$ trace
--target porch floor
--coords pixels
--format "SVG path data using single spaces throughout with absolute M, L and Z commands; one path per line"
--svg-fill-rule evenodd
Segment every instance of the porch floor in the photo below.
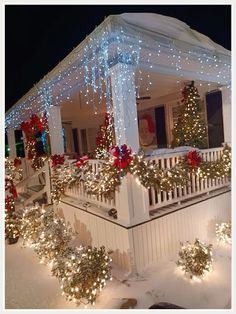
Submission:
M 170 302 L 189 309 L 229 309 L 231 306 L 231 247 L 228 245 L 221 245 L 213 242 L 214 252 L 214 261 L 213 263 L 214 271 L 208 276 L 204 282 L 191 282 L 183 277 L 177 269 L 174 260 L 163 261 L 163 263 L 149 268 L 144 272 L 138 276 L 130 276 L 125 279 L 125 274 L 114 266 L 112 271 L 113 275 L 113 281 L 110 281 L 98 298 L 95 308 L 102 309 L 118 309 L 124 301 L 122 298 L 135 298 L 137 301 L 136 309 L 146 309 L 155 303 L 162 302 Z M 21 240 L 16 245 L 6 245 L 5 256 L 6 265 L 5 270 L 5 305 L 6 309 L 73 309 L 84 308 L 83 304 L 77 307 L 75 304 L 65 300 L 65 297 L 61 295 L 60 285 L 57 279 L 50 274 L 50 266 L 39 264 L 39 260 L 31 248 L 21 248 Z

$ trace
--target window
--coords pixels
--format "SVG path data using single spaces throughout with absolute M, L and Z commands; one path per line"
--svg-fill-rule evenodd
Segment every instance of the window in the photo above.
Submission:
M 206 94 L 207 119 L 208 129 L 208 134 L 209 148 L 220 147 L 224 141 L 223 119 L 222 106 L 222 96 L 221 91 L 216 90 Z
M 24 147 L 23 138 L 23 134 L 21 130 L 15 130 L 15 137 L 16 149 L 16 153 L 17 157 L 25 157 Z

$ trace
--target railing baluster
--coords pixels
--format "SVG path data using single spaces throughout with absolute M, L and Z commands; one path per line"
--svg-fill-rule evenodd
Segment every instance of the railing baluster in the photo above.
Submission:
M 167 192 L 164 192 L 163 190 L 162 195 L 162 199 L 163 203 L 167 201 Z M 165 166 L 165 160 L 163 157 L 161 160 L 161 168 L 163 169 L 167 168 Z
M 167 158 L 166 159 L 166 168 L 169 169 L 171 168 L 171 162 L 170 161 L 171 157 Z M 173 199 L 172 192 L 171 190 L 170 192 L 166 193 L 168 198 L 168 201 L 171 201 Z
M 171 160 L 171 165 L 173 168 L 176 164 L 176 159 L 177 161 L 176 157 L 172 157 Z M 173 191 L 173 198 L 176 199 L 177 197 L 177 187 L 175 187 Z

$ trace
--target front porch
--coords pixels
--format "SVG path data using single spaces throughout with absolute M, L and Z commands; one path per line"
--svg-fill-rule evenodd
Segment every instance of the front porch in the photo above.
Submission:
M 200 96 L 201 104 L 201 117 L 207 128 L 206 144 L 198 151 L 202 164 L 218 164 L 224 156 L 224 149 L 221 144 L 231 144 L 231 101 L 230 78 L 230 53 L 212 42 L 205 42 L 195 39 L 185 41 L 163 34 L 146 29 L 138 23 L 134 26 L 129 16 L 107 18 L 95 31 L 51 72 L 27 95 L 7 114 L 6 121 L 11 160 L 16 157 L 14 130 L 19 129 L 19 125 L 30 118 L 32 114 L 40 115 L 46 112 L 49 138 L 47 143 L 50 148 L 50 153 L 44 161 L 43 167 L 37 170 L 32 169 L 32 161 L 22 158 L 23 180 L 15 185 L 21 198 L 18 207 L 23 207 L 36 201 L 43 196 L 47 204 L 51 204 L 54 171 L 51 158 L 54 154 L 65 155 L 65 165 L 70 170 L 77 158 L 88 154 L 90 158 L 87 162 L 94 177 L 99 176 L 106 160 L 94 159 L 97 133 L 106 113 L 114 116 L 115 144 L 120 147 L 123 143 L 132 148 L 132 156 L 137 156 L 141 147 L 144 151 L 144 161 L 170 178 L 172 169 L 181 163 L 187 153 L 196 148 L 183 146 L 171 149 L 173 138 L 172 130 L 178 119 L 182 96 L 181 92 L 193 79 Z M 218 221 L 228 221 L 230 217 L 230 179 L 228 173 L 200 176 L 201 170 L 187 172 L 187 184 L 174 184 L 170 190 L 162 189 L 160 185 L 151 185 L 146 187 L 140 183 L 140 177 L 128 171 L 125 176 L 119 175 L 120 183 L 109 197 L 102 193 L 94 195 L 86 190 L 86 181 L 80 180 L 71 187 L 67 186 L 59 204 L 54 203 L 55 210 L 79 233 L 78 243 L 95 246 L 105 245 L 106 248 L 114 251 L 114 261 L 123 269 L 130 272 L 140 271 L 164 258 L 170 258 L 176 255 L 180 241 L 194 240 L 195 236 L 207 241 L 212 237 L 212 224 Z M 183 25 L 179 25 L 188 36 L 190 35 Z M 212 94 L 217 95 L 217 101 L 210 99 Z
M 141 185 L 133 175 L 129 174 L 123 179 L 120 185 L 111 198 L 93 195 L 86 190 L 85 182 L 81 181 L 70 188 L 66 188 L 65 193 L 58 204 L 54 204 L 55 211 L 72 227 L 74 232 L 78 235 L 77 244 L 88 245 L 98 247 L 104 244 L 107 249 L 113 249 L 113 262 L 124 271 L 133 273 L 142 271 L 149 266 L 159 264 L 162 260 L 171 259 L 177 255 L 179 242 L 186 240 L 191 241 L 198 237 L 207 242 L 214 238 L 215 232 L 215 223 L 230 220 L 231 194 L 230 181 L 228 176 L 221 177 L 213 179 L 209 178 L 203 179 L 191 172 L 188 185 L 181 187 L 175 187 L 171 192 L 161 191 L 154 187 L 147 189 Z M 33 171 L 29 160 L 22 158 L 23 180 L 16 184 L 17 191 L 21 201 L 15 203 L 18 209 L 37 201 L 41 201 L 43 195 L 45 204 L 51 203 L 51 177 L 54 170 L 50 161 L 46 160 L 44 166 L 39 170 Z M 159 156 L 146 158 L 164 169 L 171 169 L 186 153 L 172 153 Z M 203 160 L 213 162 L 222 159 L 223 148 L 200 150 Z M 91 159 L 87 162 L 92 166 L 94 173 L 98 173 L 105 162 Z M 25 195 L 33 190 L 32 186 L 41 186 L 41 189 L 30 194 Z M 116 217 L 109 214 L 111 210 L 116 210 Z M 65 163 L 72 165 L 73 160 L 68 158 Z

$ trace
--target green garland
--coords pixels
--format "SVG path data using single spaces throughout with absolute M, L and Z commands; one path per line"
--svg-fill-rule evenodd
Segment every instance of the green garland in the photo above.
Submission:
M 121 184 L 122 178 L 126 176 L 128 173 L 132 174 L 141 185 L 148 189 L 155 187 L 158 191 L 171 192 L 175 188 L 189 186 L 191 179 L 191 174 L 195 174 L 200 179 L 215 179 L 225 177 L 225 176 L 230 177 L 231 171 L 231 150 L 229 146 L 225 145 L 221 158 L 217 161 L 201 161 L 199 165 L 195 167 L 189 164 L 186 156 L 181 159 L 175 166 L 169 169 L 161 169 L 158 164 L 146 159 L 142 151 L 134 155 L 132 160 L 127 167 L 121 169 L 114 166 L 111 160 L 104 160 L 102 165 L 98 173 L 94 173 L 92 166 L 89 162 L 78 168 L 75 166 L 69 171 L 70 166 L 66 164 L 61 165 L 55 169 L 52 179 L 52 183 L 53 187 L 52 192 L 52 196 L 53 202 L 59 202 L 61 198 L 65 193 L 66 188 L 74 186 L 82 181 L 86 192 L 96 196 L 103 196 L 110 199 L 114 198 L 114 193 Z
M 158 164 L 145 160 L 142 152 L 133 156 L 133 159 L 127 168 L 121 169 L 114 167 L 110 161 L 106 161 L 98 174 L 94 174 L 92 167 L 88 167 L 84 170 L 84 174 L 83 178 L 85 186 L 86 192 L 90 193 L 97 196 L 102 195 L 111 199 L 117 188 L 121 183 L 122 178 L 129 173 L 135 176 L 140 183 L 147 189 L 154 187 L 159 191 L 171 192 L 174 188 L 187 186 L 191 181 L 190 174 L 192 173 L 201 179 L 213 179 L 220 178 L 225 176 L 230 177 L 231 171 L 231 150 L 227 144 L 224 148 L 221 158 L 217 161 L 208 162 L 203 160 L 198 167 L 194 167 L 188 164 L 186 157 L 184 157 L 173 167 L 169 169 L 161 169 Z

